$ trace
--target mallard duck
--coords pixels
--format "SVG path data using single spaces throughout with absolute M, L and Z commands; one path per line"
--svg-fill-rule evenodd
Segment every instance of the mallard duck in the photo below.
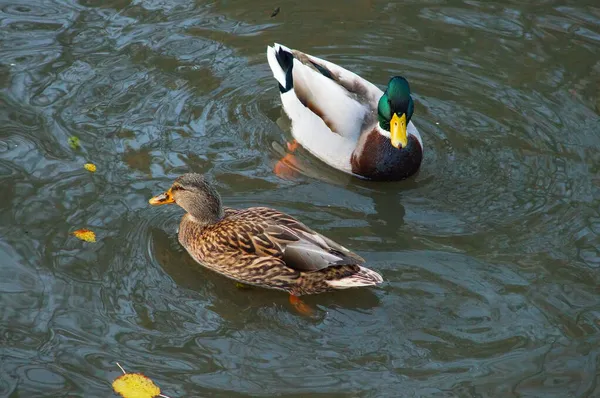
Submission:
M 148 200 L 151 205 L 161 205 L 175 203 L 187 211 L 179 225 L 178 240 L 196 262 L 240 283 L 290 292 L 290 301 L 302 312 L 306 312 L 298 296 L 354 287 L 375 285 L 382 282 L 382 278 L 378 273 L 362 266 L 364 259 L 330 239 L 312 230 L 302 223 L 289 215 L 267 207 L 256 207 L 241 209 L 223 207 L 218 193 L 202 175 L 192 173 L 179 176 L 167 191 Z
M 424 148 L 421 136 L 411 120 L 415 108 L 408 81 L 403 77 L 397 76 L 390 79 L 385 92 L 361 77 L 335 64 L 281 45 L 267 46 L 267 60 L 274 76 L 278 82 L 283 109 L 291 120 L 294 142 L 288 144 L 288 150 L 293 151 L 298 143 L 322 161 L 339 170 L 368 180 L 391 181 L 405 179 L 417 172 L 422 162 Z M 285 159 L 291 161 L 289 154 Z

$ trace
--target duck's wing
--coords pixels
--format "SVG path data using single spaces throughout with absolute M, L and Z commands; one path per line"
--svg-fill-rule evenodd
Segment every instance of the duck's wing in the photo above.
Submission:
M 222 267 L 215 266 L 211 267 L 229 277 L 247 283 L 280 288 L 295 286 L 299 291 L 312 292 L 323 289 L 323 281 L 331 288 L 339 289 L 380 284 L 384 280 L 378 273 L 363 266 L 364 261 L 361 257 L 335 242 L 313 231 L 291 216 L 269 208 L 260 207 L 246 209 L 231 213 L 216 224 L 203 230 L 202 251 L 206 250 L 217 263 L 234 264 L 224 271 Z
M 377 104 L 383 93 L 380 89 L 358 75 L 330 62 L 324 60 L 281 45 L 276 44 L 267 48 L 267 59 L 274 76 L 279 83 L 279 87 L 283 98 L 288 92 L 297 97 L 298 101 L 291 103 L 306 107 L 323 121 L 331 131 L 345 137 L 357 139 L 363 129 L 371 126 L 377 119 Z
M 271 209 L 265 209 L 277 223 L 271 223 L 265 231 L 270 241 L 282 248 L 282 259 L 288 267 L 298 271 L 305 272 L 306 283 L 310 284 L 309 280 L 319 281 L 325 280 L 330 287 L 337 289 L 345 289 L 355 287 L 376 285 L 382 282 L 383 278 L 378 273 L 363 266 L 364 259 L 351 251 L 328 238 L 310 229 L 290 216 Z
M 285 262 L 286 266 L 298 271 L 307 272 L 317 271 L 334 265 L 359 265 L 364 263 L 364 259 L 336 242 L 312 230 L 299 221 L 288 215 L 273 209 L 262 207 L 258 207 L 239 211 L 228 223 L 230 227 L 235 226 L 235 234 L 239 236 L 239 241 L 246 243 L 240 246 L 244 250 L 262 256 L 271 256 L 280 258 Z

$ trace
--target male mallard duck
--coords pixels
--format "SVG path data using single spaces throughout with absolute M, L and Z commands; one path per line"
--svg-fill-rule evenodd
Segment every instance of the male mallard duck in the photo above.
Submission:
M 382 282 L 381 275 L 362 266 L 364 261 L 361 257 L 326 237 L 312 230 L 291 216 L 270 208 L 258 207 L 243 209 L 223 208 L 219 194 L 201 175 L 190 173 L 178 177 L 169 190 L 148 200 L 153 205 L 175 203 L 187 211 L 180 223 L 178 237 L 180 242 L 194 260 L 204 266 L 241 283 L 290 292 L 290 300 L 301 312 L 306 310 L 296 296 L 356 287 L 375 285 Z
M 423 155 L 423 143 L 419 133 L 411 121 L 414 109 L 409 84 L 405 78 L 397 76 L 390 80 L 385 92 L 361 77 L 335 64 L 281 45 L 266 48 L 268 63 L 279 86 L 283 108 L 292 122 L 292 134 L 296 141 L 316 157 L 333 167 L 345 172 L 367 179 L 385 181 L 402 180 L 416 173 L 420 166 Z M 296 142 L 287 147 L 293 152 Z

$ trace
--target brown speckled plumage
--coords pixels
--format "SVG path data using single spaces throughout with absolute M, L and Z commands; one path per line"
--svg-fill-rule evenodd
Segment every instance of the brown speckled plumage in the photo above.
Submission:
M 186 214 L 181 221 L 178 236 L 180 242 L 197 262 L 204 266 L 241 283 L 286 291 L 296 296 L 358 286 L 374 285 L 382 282 L 381 276 L 375 272 L 363 267 L 364 259 L 340 245 L 310 229 L 294 218 L 276 210 L 264 207 L 254 207 L 246 209 L 218 208 L 222 215 L 216 222 L 200 222 L 200 214 Z M 173 192 L 175 202 L 189 211 L 200 213 L 200 208 L 189 202 L 195 194 L 198 200 L 202 201 L 203 195 L 217 194 L 200 186 L 191 188 L 182 183 L 180 178 L 173 184 L 179 188 Z M 182 203 L 177 194 L 182 190 L 190 190 L 194 194 L 187 197 L 182 196 L 188 203 Z M 201 178 L 201 184 L 209 185 Z M 162 195 L 170 195 L 173 189 Z

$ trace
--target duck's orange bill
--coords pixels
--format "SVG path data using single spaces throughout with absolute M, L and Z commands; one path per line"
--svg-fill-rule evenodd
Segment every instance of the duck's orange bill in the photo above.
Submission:
M 152 205 L 162 205 L 166 204 L 175 203 L 175 201 L 170 188 L 169 190 L 161 194 L 151 198 L 148 202 Z

